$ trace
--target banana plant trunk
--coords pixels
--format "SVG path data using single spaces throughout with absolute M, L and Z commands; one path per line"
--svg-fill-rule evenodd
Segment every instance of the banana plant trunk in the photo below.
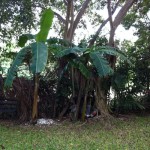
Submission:
M 38 96 L 39 82 L 39 74 L 35 74 L 34 77 L 34 83 L 35 81 L 34 85 L 35 83 L 34 88 L 34 98 L 33 105 L 32 116 L 32 120 L 33 122 L 36 121 L 36 120 L 38 116 Z

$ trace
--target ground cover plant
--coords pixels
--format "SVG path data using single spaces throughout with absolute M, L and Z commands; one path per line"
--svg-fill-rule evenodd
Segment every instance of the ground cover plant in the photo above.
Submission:
M 62 122 L 58 125 L 46 126 L 39 127 L 39 126 L 15 125 L 11 123 L 5 122 L 0 122 L 0 145 L 1 149 L 13 150 L 22 150 L 26 149 L 41 150 L 78 150 L 122 150 L 148 150 L 150 146 L 150 116 L 140 117 L 135 116 L 129 117 L 125 116 L 118 119 L 116 119 L 111 122 L 111 126 L 110 123 L 103 124 L 102 121 L 91 120 L 87 123 L 83 123 L 79 122 L 73 124 L 67 121 Z

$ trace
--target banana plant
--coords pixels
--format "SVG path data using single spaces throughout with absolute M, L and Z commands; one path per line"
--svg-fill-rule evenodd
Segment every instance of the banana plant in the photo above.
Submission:
M 53 11 L 50 9 L 46 9 L 43 13 L 40 22 L 40 31 L 35 35 L 29 34 L 25 34 L 21 36 L 20 36 L 18 44 L 21 47 L 23 47 L 19 52 L 16 57 L 9 70 L 7 74 L 7 78 L 6 78 L 4 87 L 7 88 L 11 87 L 13 82 L 13 80 L 15 77 L 15 73 L 16 73 L 18 68 L 22 63 L 26 61 L 26 58 L 29 58 L 28 62 L 30 62 L 30 71 L 33 73 L 34 77 L 34 83 L 35 81 L 34 88 L 34 97 L 32 115 L 32 120 L 36 120 L 36 119 L 38 115 L 37 110 L 38 94 L 39 80 L 39 76 L 41 72 L 42 72 L 46 65 L 48 57 L 48 49 L 46 43 L 47 38 L 50 28 L 51 27 L 54 15 Z M 29 41 L 30 39 L 32 43 L 28 45 L 27 44 L 28 39 Z M 31 55 L 30 59 L 27 54 L 31 54 Z
M 67 67 L 76 68 L 85 78 L 87 82 L 86 81 L 85 85 L 79 85 L 81 86 L 85 86 L 80 89 L 85 89 L 87 90 L 83 90 L 82 93 L 84 92 L 85 97 L 84 99 L 83 108 L 86 108 L 86 100 L 88 91 L 90 86 L 87 83 L 93 84 L 94 79 L 96 82 L 96 78 L 100 77 L 101 78 L 112 75 L 114 71 L 113 70 L 110 65 L 107 59 L 107 55 L 112 55 L 117 56 L 121 58 L 121 60 L 125 60 L 129 62 L 129 61 L 125 55 L 125 54 L 118 50 L 114 48 L 106 46 L 97 47 L 85 48 L 74 46 L 74 47 L 66 49 L 65 49 L 62 51 L 58 51 L 56 56 L 59 58 L 65 58 L 65 60 L 68 60 Z M 82 109 L 82 120 L 84 120 L 85 114 L 85 110 L 87 109 Z M 71 82 L 74 84 L 74 81 Z M 78 111 L 77 114 L 76 116 L 78 116 Z M 74 86 L 75 85 L 71 86 L 74 87 Z M 65 67 L 64 69 L 66 70 Z
M 125 55 L 125 54 L 118 50 L 114 48 L 107 46 L 96 47 L 90 48 L 81 48 L 76 46 L 74 47 L 62 50 L 57 52 L 56 56 L 59 58 L 66 57 L 71 64 L 75 67 L 79 69 L 82 74 L 87 78 L 90 77 L 91 73 L 90 68 L 95 68 L 98 76 L 103 77 L 110 75 L 113 73 L 113 70 L 109 64 L 106 57 L 104 56 L 108 55 L 112 55 L 120 57 L 123 61 L 124 60 L 128 61 L 129 64 L 130 62 Z

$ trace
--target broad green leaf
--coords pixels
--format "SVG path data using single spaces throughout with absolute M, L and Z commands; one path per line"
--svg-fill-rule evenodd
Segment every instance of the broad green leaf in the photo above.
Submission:
M 56 56 L 59 58 L 60 58 L 67 55 L 72 54 L 77 55 L 75 56 L 82 55 L 85 50 L 86 52 L 86 48 L 74 47 L 70 48 L 69 48 L 58 52 Z
M 22 49 L 21 49 L 19 53 L 17 55 L 11 66 L 8 71 L 6 80 L 5 81 L 4 87 L 7 88 L 11 87 L 13 82 L 14 77 L 15 78 L 18 67 L 22 64 L 24 59 L 27 54 L 31 49 L 30 47 L 26 47 Z
M 131 64 L 130 60 L 126 57 L 124 53 L 112 47 L 100 47 L 95 50 L 97 51 L 101 54 L 106 54 L 120 57 L 121 59 L 126 61 Z
M 39 42 L 45 42 L 47 38 L 50 28 L 51 27 L 54 15 L 53 11 L 50 9 L 46 9 L 43 13 L 40 23 L 40 30 L 36 37 L 36 41 Z
M 82 74 L 87 78 L 89 78 L 93 75 L 91 73 L 85 65 L 79 60 L 75 60 L 71 61 L 70 59 L 70 64 L 75 68 L 79 69 Z
M 50 44 L 52 45 L 48 45 L 48 49 L 51 53 L 52 52 L 57 55 L 58 53 L 64 49 L 64 47 L 60 45 L 56 44 Z
M 48 50 L 46 45 L 42 42 L 36 42 L 31 44 L 32 52 L 32 57 L 31 68 L 30 68 L 33 74 L 38 73 L 40 73 L 45 67 L 47 62 L 48 56 Z
M 82 74 L 87 78 L 90 78 L 91 77 L 91 73 L 85 65 L 81 62 L 79 64 L 79 69 Z
M 109 75 L 113 73 L 113 71 L 111 67 L 109 65 L 108 61 L 97 52 L 93 52 L 89 54 L 91 55 L 90 56 L 93 62 L 93 63 L 97 70 L 99 76 L 101 77 Z
M 24 34 L 19 37 L 18 46 L 22 47 L 26 46 L 25 45 L 28 40 L 35 39 L 35 35 L 29 34 Z

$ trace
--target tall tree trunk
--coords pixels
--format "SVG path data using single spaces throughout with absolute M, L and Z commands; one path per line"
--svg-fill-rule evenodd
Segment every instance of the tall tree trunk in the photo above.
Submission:
M 66 0 L 65 3 L 67 7 L 67 9 L 66 20 L 62 22 L 66 23 L 64 24 L 65 28 L 64 33 L 64 39 L 70 42 L 72 42 L 75 31 L 81 19 L 91 0 L 85 0 L 82 5 L 81 8 L 78 13 L 75 19 L 74 16 L 74 5 L 73 0 Z M 57 15 L 58 19 L 62 21 L 63 19 L 64 18 L 59 15 L 58 16 L 56 12 L 55 15 Z

